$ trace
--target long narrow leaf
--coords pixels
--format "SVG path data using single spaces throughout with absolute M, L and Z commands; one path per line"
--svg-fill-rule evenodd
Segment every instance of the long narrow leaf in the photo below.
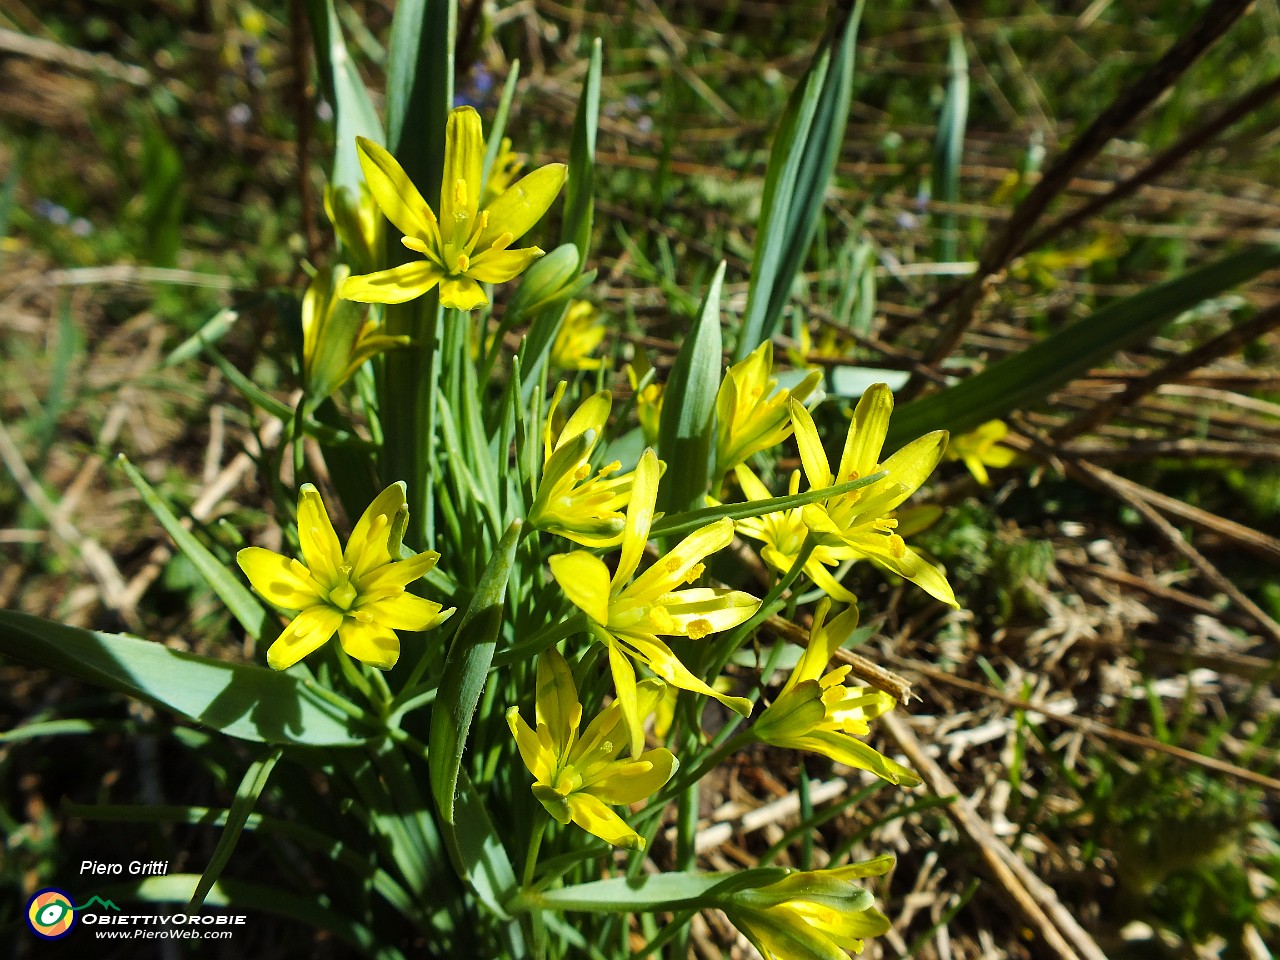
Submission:
M 899 408 L 892 417 L 885 450 L 893 451 L 916 437 L 936 429 L 966 432 L 987 421 L 1042 401 L 1049 393 L 1125 348 L 1154 334 L 1161 326 L 1189 308 L 1280 264 L 1280 246 L 1266 246 L 1243 251 L 1104 307 L 1087 318 L 949 388 Z
M 429 741 L 429 760 L 432 791 L 445 824 L 454 824 L 454 807 L 462 755 L 470 727 L 494 654 L 509 579 L 522 526 L 520 521 L 514 521 L 506 531 L 486 569 L 458 629 L 448 655 L 432 714 Z
M 593 43 L 591 56 L 576 115 L 572 135 L 561 243 L 574 243 L 579 253 L 579 267 L 585 264 L 592 234 L 594 203 L 594 170 L 602 62 L 602 42 L 598 37 Z
M 169 649 L 163 645 L 126 636 L 95 632 L 9 611 L 0 611 L 0 654 L 156 704 L 190 720 L 230 736 L 257 742 L 317 746 L 354 746 L 364 742 L 372 731 L 361 730 L 351 718 L 359 710 L 333 694 L 317 695 L 310 681 L 254 665 L 223 662 Z
M 227 815 L 223 830 L 213 854 L 192 895 L 189 907 L 196 908 L 202 906 L 212 887 L 220 877 L 234 850 L 247 821 L 265 788 L 271 772 L 282 755 L 282 749 L 277 746 L 266 755 L 251 764 L 240 784 Z
M 659 454 L 666 463 L 678 467 L 668 472 L 661 489 L 663 497 L 658 506 L 667 512 L 689 509 L 701 504 L 709 489 L 712 452 L 716 428 L 716 400 L 721 378 L 722 356 L 720 317 L 720 300 L 726 265 L 722 260 L 709 286 L 696 322 L 681 346 L 665 389 L 659 433 Z

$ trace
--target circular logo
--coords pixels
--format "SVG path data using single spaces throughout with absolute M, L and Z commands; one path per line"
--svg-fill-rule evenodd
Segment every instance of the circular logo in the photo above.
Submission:
M 48 939 L 58 939 L 70 932 L 75 922 L 75 915 L 72 902 L 65 892 L 55 889 L 47 888 L 37 892 L 28 902 L 27 919 L 32 931 L 39 936 Z

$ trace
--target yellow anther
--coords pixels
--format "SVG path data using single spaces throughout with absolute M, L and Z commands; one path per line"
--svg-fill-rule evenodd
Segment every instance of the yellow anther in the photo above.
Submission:
M 466 215 L 465 207 L 467 206 L 468 196 L 467 185 L 465 180 L 460 178 L 455 181 L 454 192 L 454 203 L 456 207 L 465 209 L 455 211 L 455 218 L 460 219 L 465 219 Z
M 508 231 L 499 235 L 491 244 L 491 249 L 500 250 L 504 249 L 514 242 L 515 238 L 513 233 Z
M 685 583 L 695 583 L 701 578 L 705 571 L 705 565 L 702 563 L 697 563 L 690 569 L 685 578 Z
M 580 481 L 586 480 L 590 475 L 591 471 L 589 463 L 583 461 L 577 468 L 574 473 L 575 480 Z
M 386 536 L 386 531 L 389 525 L 389 520 L 385 514 L 378 514 L 370 524 L 369 531 L 366 537 L 366 542 L 370 544 L 377 542 L 378 538 Z
M 704 618 L 699 618 L 690 622 L 687 630 L 687 634 L 690 639 L 701 639 L 713 632 L 714 628 L 711 622 Z
M 668 572 L 673 574 L 679 572 L 684 564 L 680 557 L 673 553 L 666 558 L 665 562 L 665 566 Z
M 469 257 L 465 254 L 459 254 L 457 261 L 457 273 L 465 273 L 469 268 Z

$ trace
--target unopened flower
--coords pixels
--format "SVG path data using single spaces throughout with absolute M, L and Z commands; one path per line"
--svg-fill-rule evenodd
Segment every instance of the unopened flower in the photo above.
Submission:
M 607 325 L 596 308 L 586 301 L 573 301 L 566 312 L 552 347 L 550 361 L 553 367 L 564 370 L 600 370 L 604 365 L 604 360 L 591 356 L 602 342 L 607 329 Z
M 743 463 L 756 453 L 775 446 L 791 434 L 790 400 L 804 401 L 821 380 L 821 371 L 813 371 L 793 389 L 779 389 L 777 380 L 772 377 L 773 342 L 766 340 L 745 359 L 727 370 L 717 395 L 716 407 L 717 419 L 716 460 L 713 477 L 722 477 L 737 464 Z
M 713 697 L 745 717 L 751 710 L 750 700 L 721 694 L 691 672 L 659 637 L 679 636 L 697 640 L 748 621 L 760 605 L 759 599 L 738 591 L 716 588 L 677 589 L 687 583 L 696 582 L 704 572 L 703 558 L 729 545 L 734 535 L 733 521 L 725 518 L 697 530 L 633 580 L 647 542 L 657 496 L 659 464 L 653 450 L 646 449 L 637 466 L 621 542 L 621 554 L 612 577 L 604 561 L 584 551 L 550 557 L 551 572 L 567 597 L 590 618 L 593 636 L 607 647 L 619 702 L 627 722 L 633 754 L 641 752 L 643 716 L 637 698 L 637 682 L 632 660 L 642 663 L 667 682 L 682 689 Z
M 453 612 L 432 601 L 410 594 L 405 589 L 433 567 L 440 555 L 430 550 L 401 560 L 401 543 L 408 519 L 405 483 L 389 485 L 368 507 L 356 525 L 345 549 L 341 548 L 320 495 L 311 483 L 301 486 L 297 520 L 302 562 L 259 547 L 248 547 L 238 552 L 237 561 L 256 590 L 273 605 L 296 615 L 266 653 L 269 667 L 284 670 L 318 648 L 337 633 L 344 651 L 353 658 L 385 670 L 397 663 L 400 648 L 396 630 L 423 631 L 438 625 Z
M 812 491 L 885 471 L 885 476 L 864 487 L 803 507 L 802 518 L 820 544 L 851 547 L 857 554 L 919 586 L 935 598 L 957 607 L 952 589 L 941 571 L 915 553 L 895 530 L 897 523 L 892 511 L 918 489 L 939 462 L 947 441 L 946 431 L 934 431 L 907 444 L 882 463 L 878 460 L 885 440 L 893 404 L 892 394 L 886 384 L 876 384 L 867 390 L 858 403 L 850 423 L 837 473 L 833 474 L 814 421 L 802 404 L 790 401 L 795 435 L 805 475 Z
M 375 270 L 382 259 L 384 232 L 384 221 L 367 184 L 361 184 L 358 193 L 344 187 L 326 186 L 323 197 L 324 209 L 338 239 L 339 255 L 355 269 L 362 272 Z
M 567 174 L 565 164 L 549 164 L 533 171 L 480 210 L 484 145 L 480 116 L 467 105 L 452 110 L 448 118 L 439 220 L 391 153 L 371 140 L 358 138 L 358 154 L 371 193 L 387 217 L 403 234 L 402 243 L 426 259 L 366 275 L 349 277 L 340 292 L 343 298 L 367 302 L 398 303 L 417 298 L 439 285 L 441 305 L 468 311 L 489 302 L 480 284 L 510 281 L 544 253 L 539 247 L 508 249 L 541 218 L 558 194 Z
M 312 280 L 303 299 L 301 313 L 303 337 L 303 380 L 308 408 L 313 409 L 333 393 L 353 375 L 365 361 L 387 350 L 408 345 L 410 337 L 386 335 L 381 325 L 369 315 L 369 308 L 350 301 L 339 299 L 335 294 L 350 272 L 345 264 L 338 264 L 331 270 L 320 270 Z
M 751 942 L 765 960 L 846 960 L 849 952 L 861 954 L 865 938 L 882 935 L 891 928 L 888 919 L 874 907 L 871 894 L 853 881 L 886 873 L 894 864 L 893 856 L 883 856 L 873 860 L 824 870 L 794 872 L 779 881 L 762 887 L 737 891 L 727 896 L 720 906 L 732 922 Z
M 562 824 L 572 822 L 612 845 L 643 850 L 645 840 L 609 807 L 634 803 L 651 796 L 668 782 L 679 766 L 673 754 L 665 748 L 651 749 L 631 759 L 619 759 L 628 741 L 620 702 L 616 700 L 602 711 L 579 737 L 583 711 L 568 664 L 553 647 L 539 656 L 536 693 L 536 731 L 520 717 L 518 707 L 511 707 L 505 715 L 524 762 L 535 778 L 533 793 L 553 817 Z M 652 678 L 636 685 L 636 698 L 641 713 L 648 714 L 662 694 L 663 682 Z
M 625 369 L 632 389 L 635 393 L 635 407 L 645 443 L 652 446 L 657 443 L 660 426 L 663 397 L 663 385 L 651 380 L 641 388 L 641 385 L 652 369 L 647 358 L 641 351 L 637 350 L 635 358 Z
M 961 460 L 976 480 L 985 487 L 990 481 L 986 467 L 1001 468 L 1008 467 L 1016 461 L 1018 454 L 1012 449 L 999 444 L 1008 434 L 1008 427 L 1003 421 L 996 419 L 984 423 L 972 431 L 951 438 L 944 455 L 948 461 Z
M 870 687 L 846 685 L 851 666 L 841 665 L 832 670 L 825 669 L 836 651 L 847 641 L 858 621 L 858 608 L 853 605 L 827 622 L 831 601 L 824 599 L 818 606 L 811 629 L 809 643 L 783 689 L 750 729 L 756 738 L 771 745 L 821 754 L 849 766 L 868 770 L 890 782 L 912 787 L 921 781 L 913 772 L 883 755 L 857 738 L 870 733 L 869 722 L 897 706 L 890 695 Z
M 553 397 L 544 430 L 544 466 L 534 502 L 528 512 L 528 520 L 535 528 L 559 535 L 585 546 L 600 548 L 616 546 L 621 540 L 625 519 L 622 511 L 630 500 L 634 473 L 620 473 L 621 463 L 615 460 L 592 473 L 590 458 L 611 411 L 611 393 L 602 390 L 579 406 L 553 441 L 553 421 L 567 385 L 561 381 Z

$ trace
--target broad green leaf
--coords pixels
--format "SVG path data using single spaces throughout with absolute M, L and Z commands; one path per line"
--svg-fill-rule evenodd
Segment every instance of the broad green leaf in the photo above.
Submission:
M 682 344 L 665 387 L 659 434 L 659 455 L 669 465 L 660 490 L 659 508 L 669 512 L 694 507 L 709 492 L 711 461 L 716 429 L 716 402 L 723 360 L 720 321 L 720 300 L 726 265 L 721 261 L 707 291 L 697 319 Z
M 262 643 L 274 638 L 276 624 L 263 606 L 230 568 L 220 560 L 184 526 L 140 473 L 121 453 L 117 461 L 148 507 L 205 581 L 243 627 L 248 635 Z
M 163 645 L 131 637 L 94 632 L 11 611 L 0 611 L 0 654 L 156 704 L 201 725 L 240 739 L 274 744 L 318 746 L 357 746 L 374 732 L 362 729 L 352 718 L 359 709 L 331 693 L 318 694 L 314 682 L 254 665 L 223 662 L 169 649 Z
M 448 114 L 453 104 L 457 18 L 457 0 L 403 0 L 396 4 L 390 35 L 386 86 L 387 146 L 434 210 L 440 210 L 438 191 L 444 165 L 444 135 Z
M 592 236 L 594 201 L 594 170 L 602 62 L 602 41 L 598 37 L 593 42 L 591 55 L 578 106 L 571 138 L 569 166 L 562 232 L 562 243 L 573 243 L 579 252 L 579 267 L 585 264 Z
M 509 526 L 488 564 L 451 644 L 432 714 L 429 741 L 429 761 L 432 792 L 445 824 L 454 824 L 454 807 L 461 761 L 468 733 L 492 661 L 504 605 L 507 583 L 511 573 L 522 524 L 518 519 Z
M 265 756 L 253 762 L 243 778 L 228 812 L 221 836 L 208 864 L 193 893 L 189 906 L 196 909 L 202 906 L 213 885 L 217 882 L 229 860 L 252 812 L 267 783 L 272 770 L 282 755 L 282 747 L 276 746 Z
M 885 447 L 886 454 L 933 430 L 946 428 L 956 434 L 970 431 L 985 422 L 1043 401 L 1050 393 L 1129 346 L 1153 335 L 1168 321 L 1201 302 L 1280 264 L 1280 245 L 1254 248 L 1229 256 L 1127 298 L 1106 305 L 1087 318 L 953 386 L 897 409 L 891 422 Z
M 475 893 L 482 903 L 501 919 L 508 919 L 506 905 L 516 890 L 517 880 L 514 868 L 481 799 L 465 771 L 460 771 L 454 811 L 455 823 L 452 829 L 445 827 L 444 836 L 457 872 Z M 508 931 L 511 942 L 508 956 L 524 955 L 522 936 L 518 924 L 511 924 Z
M 931 186 L 931 200 L 954 203 L 959 199 L 959 171 L 962 160 L 969 102 L 969 86 L 968 63 L 963 36 L 957 32 L 951 36 L 948 62 L 949 80 L 939 119 L 937 138 L 935 142 Z M 957 217 L 953 212 L 934 216 L 937 231 L 935 260 L 946 263 L 954 262 L 958 257 Z
M 663 911 L 714 905 L 718 899 L 736 891 L 763 886 L 784 879 L 790 871 L 783 868 L 758 868 L 732 873 L 668 873 L 648 875 L 634 879 L 623 877 L 580 884 L 543 892 L 523 891 L 512 905 L 513 909 L 548 909 L 610 913 L 625 913 L 647 911 Z
M 770 155 L 752 264 L 747 306 L 735 352 L 735 360 L 740 361 L 775 332 L 794 279 L 807 254 L 824 201 L 826 188 L 843 142 L 851 98 L 856 36 L 863 6 L 860 0 L 822 45 L 787 105 Z
M 363 136 L 379 143 L 383 142 L 383 131 L 368 91 L 347 50 L 333 0 L 307 0 L 306 6 L 312 32 L 318 69 L 326 96 L 332 105 L 335 115 L 335 152 L 331 180 L 334 187 L 345 187 L 358 196 L 363 177 L 356 150 L 356 136 Z
M 277 885 L 260 884 L 242 880 L 223 879 L 213 887 L 205 901 L 207 906 L 268 913 L 295 921 L 307 927 L 328 932 L 333 938 L 376 960 L 404 960 L 404 955 L 367 927 L 343 915 L 330 903 L 312 894 L 303 896 L 285 892 Z M 94 892 L 103 899 L 182 904 L 189 901 L 199 881 L 196 874 L 173 874 L 111 885 Z

